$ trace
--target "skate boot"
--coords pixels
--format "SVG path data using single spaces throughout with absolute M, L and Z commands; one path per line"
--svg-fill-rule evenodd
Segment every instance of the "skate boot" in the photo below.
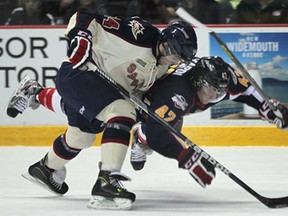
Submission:
M 61 195 L 65 194 L 68 190 L 68 185 L 64 182 L 66 175 L 66 168 L 64 167 L 60 170 L 51 171 L 50 169 L 45 166 L 45 160 L 47 156 L 47 154 L 45 157 L 38 162 L 30 166 L 28 170 L 28 173 L 22 174 L 23 177 L 32 182 L 48 190 L 57 195 Z
M 147 156 L 145 155 L 149 155 L 153 153 L 152 149 L 146 144 L 142 143 L 141 142 L 138 137 L 139 127 L 141 126 L 137 126 L 133 129 L 132 134 L 132 138 L 131 151 L 130 162 L 134 170 L 138 171 L 143 169 L 147 159 Z
M 40 105 L 38 101 L 36 100 L 36 96 L 43 88 L 37 81 L 33 80 L 27 75 L 21 80 L 21 81 L 16 89 L 13 93 L 9 101 L 6 112 L 9 117 L 14 118 L 20 113 L 23 113 L 24 111 L 27 107 L 31 107 L 33 109 L 37 109 Z
M 124 188 L 120 181 L 131 180 L 130 178 L 118 172 L 103 171 L 102 169 L 99 174 L 96 182 L 93 188 L 91 193 L 92 197 L 88 204 L 88 208 L 103 209 L 112 209 L 127 210 L 131 208 L 132 204 L 135 200 L 136 197 L 135 194 L 128 191 Z

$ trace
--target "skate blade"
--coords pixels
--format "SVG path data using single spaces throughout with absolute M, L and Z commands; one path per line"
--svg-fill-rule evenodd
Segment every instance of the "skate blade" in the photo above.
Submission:
M 27 172 L 28 173 L 22 173 L 21 176 L 27 180 L 47 190 L 58 196 L 62 196 L 63 194 L 56 193 L 56 192 L 52 190 L 45 184 L 39 180 L 35 178 L 32 176 Z
M 132 206 L 132 202 L 130 199 L 122 198 L 115 198 L 111 200 L 109 200 L 102 196 L 92 196 L 87 206 L 88 208 L 101 209 L 120 210 L 129 210 Z

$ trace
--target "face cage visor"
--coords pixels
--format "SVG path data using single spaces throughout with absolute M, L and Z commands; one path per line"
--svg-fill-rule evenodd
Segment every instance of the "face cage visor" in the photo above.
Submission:
M 165 57 L 173 58 L 175 61 L 180 62 L 184 62 L 184 58 L 183 60 L 180 55 L 177 52 L 172 46 L 170 46 L 168 42 L 164 42 L 163 45 L 164 48 L 163 55 Z
M 210 102 L 208 103 L 216 103 L 222 100 L 226 95 L 226 88 L 218 89 L 209 84 L 207 81 L 203 80 L 202 79 L 200 90 L 204 98 Z

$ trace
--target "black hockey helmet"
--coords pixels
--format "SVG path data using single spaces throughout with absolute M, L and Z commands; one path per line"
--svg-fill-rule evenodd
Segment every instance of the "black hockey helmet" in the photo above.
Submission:
M 210 102 L 215 102 L 221 100 L 226 95 L 226 91 L 230 81 L 232 68 L 221 58 L 217 56 L 212 56 L 210 57 L 202 57 L 197 63 L 194 69 L 194 72 L 191 77 L 192 83 L 195 88 L 196 86 L 196 89 L 205 88 L 207 92 L 214 92 L 216 93 L 215 98 L 215 100 Z
M 203 57 L 197 62 L 196 67 L 196 73 L 197 79 L 200 85 L 204 82 L 205 82 L 213 87 L 218 90 L 226 90 L 227 87 L 229 83 L 229 81 L 231 77 L 231 69 L 229 65 L 221 58 L 217 56 L 213 56 L 209 57 Z
M 191 59 L 196 55 L 198 46 L 197 43 L 197 37 L 195 32 L 192 26 L 186 22 L 184 21 L 177 21 L 172 23 L 164 29 L 162 31 L 159 40 L 161 43 L 166 42 L 168 43 L 168 47 L 165 47 L 164 55 L 170 55 L 172 54 L 180 56 L 184 61 L 187 61 Z

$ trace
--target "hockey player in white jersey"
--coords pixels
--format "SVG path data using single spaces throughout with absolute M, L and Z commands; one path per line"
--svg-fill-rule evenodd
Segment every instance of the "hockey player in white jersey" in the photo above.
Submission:
M 63 134 L 56 138 L 51 149 L 43 159 L 29 167 L 26 177 L 43 185 L 59 195 L 65 194 L 68 190 L 68 186 L 65 182 L 66 171 L 65 164 L 78 155 L 81 150 L 92 145 L 95 139 L 95 134 L 103 131 L 101 143 L 101 159 L 99 175 L 91 192 L 92 196 L 88 206 L 94 208 L 129 209 L 136 198 L 135 194 L 126 190 L 120 182 L 122 180 L 129 180 L 129 178 L 120 172 L 129 144 L 130 130 L 136 119 L 136 112 L 133 104 L 107 83 L 94 73 L 95 69 L 99 68 L 119 83 L 127 90 L 136 94 L 141 94 L 148 90 L 156 80 L 165 74 L 169 65 L 189 60 L 197 53 L 197 39 L 192 26 L 182 21 L 173 23 L 161 32 L 154 26 L 136 17 L 132 18 L 125 18 L 105 16 L 83 12 L 78 12 L 71 17 L 65 34 L 69 43 L 68 53 L 57 74 L 56 83 L 57 90 L 67 105 L 65 111 L 68 118 L 68 130 Z M 36 88 L 24 89 L 28 86 L 25 80 L 11 99 L 7 112 L 11 116 L 16 116 L 18 112 L 16 100 L 24 91 L 23 100 L 27 99 L 27 95 L 40 91 L 41 87 L 34 83 L 29 83 Z

